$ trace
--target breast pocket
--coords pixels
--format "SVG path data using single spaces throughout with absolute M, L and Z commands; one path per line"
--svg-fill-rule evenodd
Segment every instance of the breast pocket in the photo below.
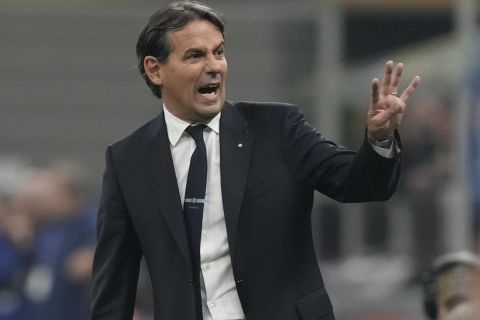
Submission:
M 330 299 L 325 289 L 322 289 L 302 299 L 297 302 L 297 309 L 300 315 L 300 319 L 305 320 L 335 320 L 333 309 Z

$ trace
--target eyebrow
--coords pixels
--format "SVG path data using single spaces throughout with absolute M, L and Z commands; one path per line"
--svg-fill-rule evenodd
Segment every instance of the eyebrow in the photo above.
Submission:
M 225 46 L 225 42 L 223 41 L 212 51 L 216 51 L 221 48 Z
M 199 48 L 197 48 L 193 47 L 195 48 L 190 48 L 185 51 L 183 55 L 184 56 L 188 55 L 190 53 L 200 52 L 204 52 L 206 50 Z M 212 52 L 214 52 L 225 46 L 225 41 L 222 41 L 219 45 L 212 50 Z

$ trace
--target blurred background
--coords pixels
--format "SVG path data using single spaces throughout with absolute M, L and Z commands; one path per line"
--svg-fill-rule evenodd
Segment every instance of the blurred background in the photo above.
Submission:
M 382 75 L 384 62 L 389 59 L 406 64 L 403 86 L 416 74 L 423 76 L 421 86 L 411 99 L 400 131 L 403 143 L 404 171 L 399 192 L 387 203 L 340 205 L 319 194 L 312 217 L 319 261 L 339 320 L 402 320 L 427 319 L 423 311 L 422 275 L 440 254 L 464 249 L 479 253 L 480 186 L 480 65 L 479 2 L 474 0 L 336 0 L 268 0 L 204 1 L 223 14 L 227 22 L 226 38 L 229 67 L 228 98 L 234 100 L 284 101 L 300 105 L 309 121 L 328 137 L 350 148 L 357 149 L 363 137 L 371 80 Z M 104 162 L 103 154 L 107 145 L 121 138 L 157 114 L 161 104 L 150 92 L 136 69 L 135 44 L 139 33 L 152 13 L 168 2 L 157 0 L 0 0 L 0 319 L 86 319 L 92 254 L 95 244 L 95 218 Z M 142 274 L 140 284 L 136 319 L 151 319 L 151 304 L 147 274 Z

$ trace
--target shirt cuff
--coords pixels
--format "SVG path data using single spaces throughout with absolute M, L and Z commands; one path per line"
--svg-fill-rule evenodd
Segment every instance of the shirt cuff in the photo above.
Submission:
M 367 138 L 368 142 L 376 153 L 385 158 L 394 158 L 401 150 L 397 142 L 397 140 L 394 136 L 394 138 L 390 147 L 391 148 L 383 148 L 376 145 L 368 139 Z

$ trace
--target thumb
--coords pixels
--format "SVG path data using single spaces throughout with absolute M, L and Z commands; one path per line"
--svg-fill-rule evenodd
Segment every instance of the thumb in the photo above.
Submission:
M 383 110 L 379 110 L 377 114 L 376 114 L 370 119 L 377 125 L 382 125 L 397 115 L 403 112 L 404 107 L 403 109 L 401 105 L 395 105 Z

